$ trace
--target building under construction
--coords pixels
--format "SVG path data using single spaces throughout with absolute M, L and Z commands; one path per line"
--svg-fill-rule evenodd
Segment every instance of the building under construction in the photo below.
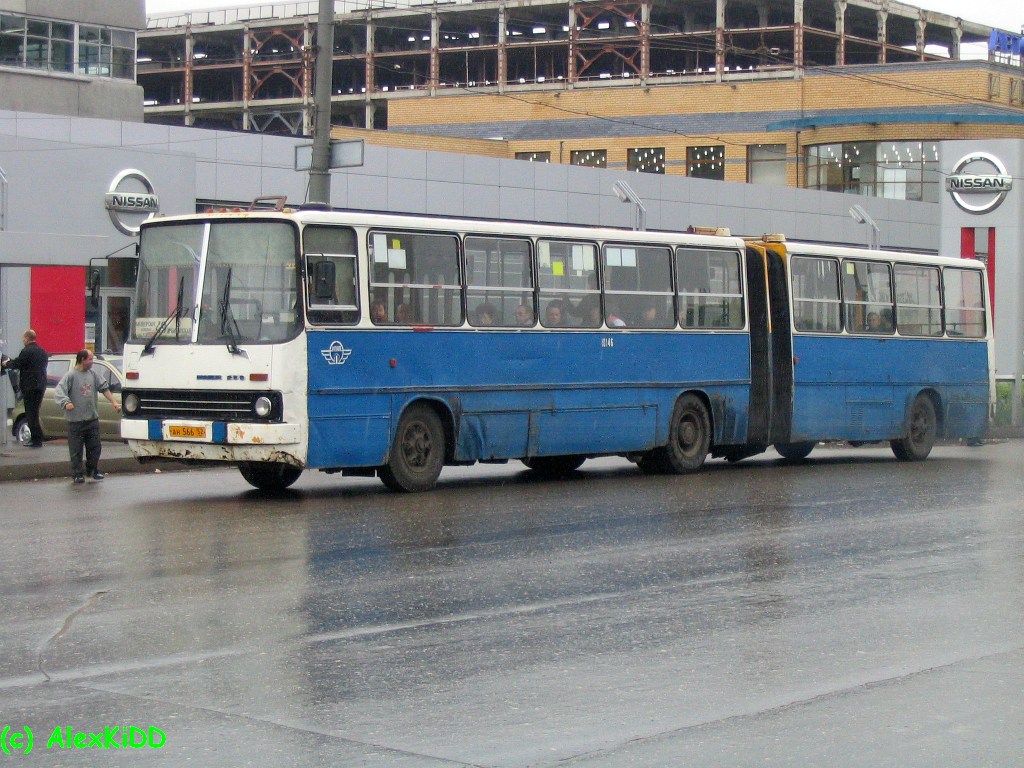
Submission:
M 929 171 L 937 160 L 936 142 L 952 138 L 1024 138 L 1024 71 L 1020 67 L 1019 38 L 981 25 L 892 0 L 498 0 L 405 5 L 388 0 L 366 4 L 335 2 L 332 119 L 337 135 L 362 135 L 370 142 L 641 171 L 929 199 Z M 145 89 L 147 121 L 300 135 L 311 133 L 317 0 L 152 17 L 138 39 L 138 81 Z M 864 152 L 893 170 L 885 179 L 846 161 Z
M 965 44 L 989 41 L 991 28 L 888 0 L 607 0 L 596 2 L 532 0 L 433 3 L 336 2 L 333 123 L 384 129 L 390 101 L 459 92 L 514 92 L 713 82 L 799 78 L 806 68 L 958 60 Z M 313 0 L 153 17 L 138 41 L 138 80 L 145 88 L 148 120 L 298 134 L 309 133 L 317 3 Z

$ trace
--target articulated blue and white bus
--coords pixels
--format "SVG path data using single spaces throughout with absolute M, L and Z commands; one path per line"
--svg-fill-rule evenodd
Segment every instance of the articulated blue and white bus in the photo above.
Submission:
M 923 460 L 938 436 L 976 438 L 986 431 L 993 395 L 991 328 L 982 266 L 972 261 L 790 243 L 779 237 L 748 241 L 723 234 L 692 234 L 348 212 L 283 211 L 205 214 L 154 219 L 142 226 L 135 315 L 125 357 L 122 434 L 137 458 L 235 465 L 250 484 L 261 489 L 287 488 L 306 469 L 378 476 L 392 489 L 415 492 L 432 488 L 444 466 L 520 460 L 539 474 L 558 475 L 573 471 L 588 457 L 624 454 L 649 473 L 681 473 L 699 469 L 709 455 L 735 461 L 774 447 L 786 458 L 804 458 L 818 440 L 889 441 L 899 459 Z

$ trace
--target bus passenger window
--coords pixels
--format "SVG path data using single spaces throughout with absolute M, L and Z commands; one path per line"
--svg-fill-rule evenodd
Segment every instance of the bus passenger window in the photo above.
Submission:
M 732 251 L 692 248 L 676 248 L 676 266 L 678 317 L 680 327 L 698 329 L 742 329 L 745 323 L 739 253 Z
M 540 296 L 543 312 L 541 316 L 542 324 L 546 327 L 600 327 L 600 311 L 596 320 L 590 310 L 599 299 L 597 268 L 597 248 L 593 243 L 546 240 L 540 240 L 538 244 L 537 256 Z M 556 307 L 559 318 L 555 320 L 552 305 Z
M 986 321 L 984 305 L 985 295 L 984 272 L 974 269 L 944 268 L 943 273 L 945 319 L 946 335 L 957 337 L 982 338 L 986 335 Z
M 839 263 L 834 259 L 815 257 L 794 257 L 791 261 L 791 270 L 794 328 L 798 331 L 836 333 L 840 332 L 842 327 L 840 310 L 841 306 L 839 290 Z
M 893 334 L 893 294 L 889 263 L 845 260 L 843 264 L 843 291 L 846 310 L 846 331 L 856 334 Z
M 440 326 L 457 326 L 463 323 L 462 298 L 458 239 L 455 235 L 400 231 L 370 231 L 368 243 L 368 255 L 370 266 L 370 289 L 374 299 L 384 302 L 392 322 L 404 325 L 418 324 Z
M 669 248 L 618 244 L 606 244 L 603 251 L 605 302 L 604 322 L 610 327 L 659 328 L 675 328 L 671 274 L 671 252 Z
M 527 239 L 498 237 L 466 236 L 465 241 L 467 303 L 472 311 L 468 322 L 475 326 L 489 326 L 524 327 L 533 325 L 535 317 L 531 242 Z
M 303 247 L 305 266 L 305 280 L 307 315 L 312 323 L 333 324 L 355 324 L 359 318 L 358 296 L 357 292 L 356 241 L 354 231 L 346 227 L 308 226 L 303 230 Z
M 943 331 L 942 327 L 940 281 L 938 268 L 913 265 L 898 265 L 894 269 L 897 308 L 898 330 L 901 335 L 922 336 L 941 336 Z

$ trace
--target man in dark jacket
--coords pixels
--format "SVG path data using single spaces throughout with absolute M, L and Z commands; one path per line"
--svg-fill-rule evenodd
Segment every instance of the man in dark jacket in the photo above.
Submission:
M 48 355 L 46 351 L 37 343 L 35 330 L 29 329 L 23 333 L 24 347 L 18 357 L 4 361 L 4 368 L 20 370 L 20 383 L 27 421 L 31 434 L 30 447 L 41 447 L 43 443 L 43 434 L 39 420 L 40 407 L 45 393 Z

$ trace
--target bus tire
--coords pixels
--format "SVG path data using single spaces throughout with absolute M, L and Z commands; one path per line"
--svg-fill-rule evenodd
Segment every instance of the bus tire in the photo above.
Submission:
M 281 491 L 291 486 L 302 474 L 302 469 L 283 463 L 246 462 L 239 464 L 238 469 L 245 480 L 256 489 L 267 491 Z
M 774 445 L 775 450 L 787 461 L 792 462 L 800 461 L 808 457 L 816 445 L 814 441 L 807 441 L 805 442 L 800 442 L 777 444 Z
M 420 492 L 432 489 L 444 465 L 446 438 L 442 421 L 434 410 L 424 404 L 414 404 L 405 410 L 400 418 L 388 462 L 379 469 L 378 473 L 380 478 L 388 488 L 401 492 Z
M 538 475 L 547 478 L 560 478 L 570 474 L 582 465 L 587 457 L 576 455 L 565 455 L 563 456 L 541 456 L 522 459 L 523 464 Z
M 654 474 L 681 474 L 696 471 L 702 467 L 710 449 L 711 439 L 711 420 L 707 408 L 701 398 L 689 392 L 678 399 L 674 407 L 669 428 L 669 440 L 667 445 L 653 449 L 637 463 L 644 473 Z
M 909 410 L 907 418 L 907 433 L 905 437 L 890 441 L 891 447 L 896 457 L 902 461 L 920 461 L 926 459 L 930 453 L 934 445 L 937 433 L 937 423 L 935 407 L 931 399 L 927 394 L 921 393 L 915 399 Z

